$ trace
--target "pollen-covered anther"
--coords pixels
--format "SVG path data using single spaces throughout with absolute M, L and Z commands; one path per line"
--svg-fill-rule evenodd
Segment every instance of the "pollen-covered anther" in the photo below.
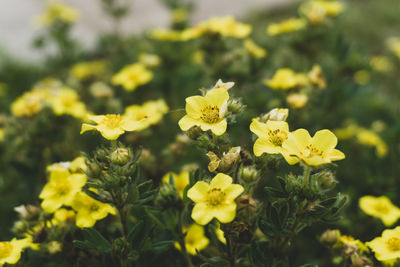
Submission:
M 201 110 L 201 115 L 200 117 L 204 122 L 212 124 L 212 123 L 216 123 L 220 120 L 220 116 L 219 112 L 220 112 L 219 108 L 216 106 L 207 106 Z
M 210 206 L 217 206 L 221 204 L 224 201 L 225 197 L 225 193 L 220 190 L 222 189 L 216 188 L 212 188 L 208 193 L 208 198 L 207 196 L 208 201 L 207 201 Z
M 400 239 L 396 237 L 393 237 L 389 238 L 386 242 L 387 247 L 392 251 L 400 251 Z

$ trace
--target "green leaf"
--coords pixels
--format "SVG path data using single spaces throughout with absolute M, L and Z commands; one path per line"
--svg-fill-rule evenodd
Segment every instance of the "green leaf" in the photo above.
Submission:
M 111 249 L 111 243 L 102 236 L 98 231 L 93 228 L 85 228 L 82 230 L 83 234 L 83 235 L 87 242 L 88 242 L 97 250 L 103 252 L 109 252 Z
M 142 220 L 140 221 L 138 221 L 136 225 L 132 227 L 128 234 L 127 239 L 128 242 L 130 243 L 136 241 L 137 241 L 138 236 L 142 231 L 144 228 L 144 221 Z
M 171 240 L 167 240 L 169 241 L 163 241 L 157 242 L 152 245 L 152 250 L 156 252 L 159 252 L 167 250 L 167 249 L 173 245 L 175 241 Z

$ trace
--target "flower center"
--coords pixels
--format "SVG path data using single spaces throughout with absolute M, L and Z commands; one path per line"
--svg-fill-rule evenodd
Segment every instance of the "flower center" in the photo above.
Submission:
M 396 237 L 392 237 L 386 241 L 386 244 L 388 248 L 392 251 L 400 251 L 400 239 Z
M 218 122 L 220 119 L 219 112 L 219 108 L 216 106 L 207 106 L 201 110 L 202 115 L 200 117 L 204 122 L 212 124 Z
M 122 119 L 121 115 L 117 114 L 109 114 L 104 116 L 106 116 L 106 117 L 101 123 L 101 124 L 105 124 L 108 128 L 118 128 L 120 126 Z
M 211 206 L 218 206 L 224 201 L 225 197 L 225 193 L 220 190 L 222 189 L 216 188 L 212 188 L 207 194 L 207 204 Z
M 382 203 L 376 203 L 378 204 L 374 205 L 374 209 L 380 213 L 384 214 L 388 214 L 389 213 L 389 209 L 388 206 Z
M 308 145 L 307 145 L 305 150 L 302 153 L 304 157 L 306 157 L 310 158 L 314 156 L 322 156 L 323 154 L 323 152 L 315 147 L 311 144 L 310 144 Z
M 70 184 L 64 182 L 59 184 L 58 183 L 56 190 L 56 191 L 59 197 L 60 196 L 64 196 L 68 194 L 71 190 Z
M 0 259 L 4 259 L 10 256 L 12 252 L 13 248 L 13 245 L 9 242 L 0 242 Z
M 268 130 L 268 134 L 269 138 L 268 137 L 269 142 L 270 142 L 276 146 L 281 146 L 283 142 L 283 141 L 287 139 L 287 133 L 280 130 L 281 129 L 276 129 L 274 130 Z
M 99 206 L 95 203 L 94 203 L 90 205 L 90 211 L 95 212 L 99 210 Z

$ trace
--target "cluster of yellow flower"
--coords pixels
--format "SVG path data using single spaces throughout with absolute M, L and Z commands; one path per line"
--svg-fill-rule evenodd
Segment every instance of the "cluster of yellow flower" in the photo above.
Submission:
M 343 6 L 340 2 L 336 1 L 331 1 L 311 0 L 303 3 L 299 8 L 299 12 L 302 17 L 298 18 L 290 18 L 279 23 L 273 23 L 267 27 L 267 34 L 271 36 L 279 35 L 303 29 L 307 26 L 307 22 L 308 23 L 313 26 L 319 25 L 323 23 L 326 19 L 326 17 L 334 17 L 340 14 L 343 10 Z
M 339 139 L 344 140 L 354 138 L 359 143 L 363 145 L 375 147 L 376 151 L 376 155 L 381 158 L 387 155 L 388 149 L 387 145 L 383 139 L 377 134 L 376 130 L 381 130 L 382 126 L 374 127 L 379 129 L 371 130 L 361 127 L 354 123 L 352 123 L 347 126 L 348 127 L 336 129 L 334 131 L 336 135 L 337 135 Z M 380 124 L 377 122 L 375 122 L 375 125 Z
M 386 42 L 387 46 L 391 52 L 392 51 L 400 60 L 400 38 L 398 37 L 389 37 Z
M 60 2 L 54 1 L 49 1 L 47 7 L 46 11 L 44 14 L 37 17 L 36 20 L 37 25 L 42 26 L 50 26 L 57 22 L 58 21 L 60 21 L 67 24 L 71 24 L 77 21 L 77 20 L 79 16 L 79 12 L 76 8 L 72 8 Z
M 107 66 L 107 62 L 104 60 L 95 60 L 93 61 L 79 62 L 71 67 L 70 74 L 73 78 L 81 81 L 93 77 L 98 77 L 103 74 L 105 73 Z
M 14 264 L 18 262 L 21 256 L 22 251 L 27 248 L 35 248 L 35 246 L 32 242 L 32 238 L 31 237 L 27 237 L 27 238 L 17 240 L 15 238 L 10 241 L 4 241 L 0 242 L 0 266 L 3 266 L 5 264 Z
M 309 85 L 315 86 L 321 89 L 326 88 L 326 83 L 321 67 L 318 65 L 314 65 L 312 69 L 307 73 L 297 73 L 292 70 L 293 69 L 285 68 L 278 69 L 272 78 L 264 80 L 264 84 L 276 90 L 284 90 L 295 89 L 299 90 Z M 308 97 L 304 89 L 303 91 L 291 93 L 287 96 L 286 100 L 290 107 L 295 108 L 301 108 L 305 106 L 308 101 Z
M 87 168 L 83 157 L 79 157 L 70 162 L 65 162 L 53 164 L 48 167 L 50 174 L 49 180 L 40 193 L 39 198 L 43 199 L 41 206 L 48 213 L 55 213 L 61 209 L 63 213 L 57 215 L 58 220 L 69 220 L 73 217 L 75 217 L 75 222 L 78 227 L 92 227 L 96 221 L 104 218 L 109 214 L 116 215 L 116 210 L 111 206 L 94 199 L 82 191 L 83 186 L 85 186 L 87 178 L 84 172 Z M 71 210 L 67 212 L 67 211 L 61 207 L 68 207 L 72 208 L 76 216 L 70 216 Z
M 63 115 L 65 114 L 73 116 L 80 119 L 85 119 L 87 112 L 85 104 L 79 100 L 79 95 L 73 89 L 63 85 L 62 83 L 56 80 L 50 78 L 44 80 L 34 87 L 32 90 L 25 93 L 14 101 L 11 106 L 11 111 L 14 116 L 21 117 L 31 117 L 37 115 L 43 108 L 47 107 L 51 108 L 56 115 Z
M 154 29 L 149 32 L 149 36 L 155 39 L 165 41 L 186 41 L 198 38 L 203 35 L 210 34 L 218 34 L 224 37 L 243 38 L 247 37 L 251 33 L 252 29 L 250 25 L 242 23 L 235 21 L 233 17 L 229 16 L 224 17 L 214 17 L 206 21 L 200 23 L 190 28 L 180 31 L 176 30 Z

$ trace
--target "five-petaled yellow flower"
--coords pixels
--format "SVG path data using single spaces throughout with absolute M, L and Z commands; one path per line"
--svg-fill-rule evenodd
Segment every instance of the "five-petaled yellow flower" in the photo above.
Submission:
M 250 125 L 250 130 L 254 133 L 259 137 L 254 144 L 253 150 L 256 156 L 260 156 L 264 153 L 273 154 L 277 154 L 281 153 L 287 161 L 293 164 L 298 161 L 296 157 L 291 157 L 282 147 L 283 142 L 288 138 L 289 130 L 288 124 L 284 121 L 275 121 L 269 120 L 265 123 L 260 122 L 258 119 L 254 119 Z
M 378 237 L 369 242 L 365 244 L 372 249 L 375 253 L 376 259 L 380 261 L 390 265 L 395 264 L 396 260 L 400 259 L 400 225 L 397 228 L 384 230 L 381 237 Z
M 392 203 L 388 197 L 384 196 L 377 197 L 371 196 L 364 196 L 359 199 L 359 205 L 362 211 L 371 216 L 381 219 L 385 226 L 390 226 L 394 224 L 400 217 L 400 209 L 394 205 Z
M 92 227 L 96 222 L 96 221 L 100 220 L 104 218 L 109 214 L 115 215 L 116 211 L 113 207 L 108 204 L 103 203 L 93 198 L 82 192 L 78 192 L 75 197 L 73 201 L 71 207 L 77 212 L 76 217 L 76 225 L 81 228 L 86 227 Z
M 52 170 L 50 175 L 49 182 L 45 185 L 40 194 L 39 198 L 43 199 L 41 206 L 46 212 L 53 213 L 63 205 L 70 205 L 74 198 L 76 193 L 79 192 L 86 182 L 86 175 L 77 173 L 71 174 L 67 168 L 59 167 Z
M 272 78 L 264 80 L 264 84 L 274 89 L 279 90 L 287 90 L 292 88 L 304 86 L 307 84 L 308 80 L 307 76 L 305 74 L 301 73 L 297 73 L 292 70 L 293 69 L 286 68 L 282 68 L 277 70 Z
M 135 130 L 139 131 L 145 129 L 152 125 L 159 123 L 162 119 L 164 115 L 168 112 L 168 107 L 164 100 L 161 99 L 157 100 L 145 102 L 143 105 L 131 105 L 125 108 L 124 118 L 129 118 L 135 121 L 141 121 L 141 126 Z
M 85 124 L 87 123 L 82 124 L 81 133 L 92 130 L 96 130 L 100 132 L 103 137 L 109 140 L 115 140 L 126 131 L 133 131 L 138 130 L 142 128 L 142 121 L 133 120 L 122 116 L 118 114 L 108 114 L 106 115 L 88 115 L 88 119 L 98 124 L 97 125 Z
M 143 63 L 136 63 L 126 66 L 116 74 L 112 78 L 112 83 L 115 85 L 122 85 L 125 90 L 130 91 L 135 90 L 138 86 L 146 84 L 153 79 L 153 73 L 147 69 Z
M 164 175 L 162 179 L 162 182 L 165 183 L 169 183 L 171 174 L 172 176 L 173 182 L 176 189 L 181 197 L 183 197 L 184 190 L 189 183 L 189 172 L 187 171 L 183 171 L 179 174 L 177 174 L 173 172 L 170 172 Z
M 305 19 L 301 18 L 290 18 L 286 20 L 279 23 L 274 23 L 268 26 L 267 29 L 267 34 L 271 36 L 279 35 L 282 34 L 286 33 L 303 29 L 305 27 L 307 23 Z
M 236 206 L 235 200 L 245 189 L 239 184 L 232 184 L 232 178 L 224 173 L 219 173 L 211 180 L 210 184 L 203 181 L 199 181 L 191 188 L 187 191 L 187 196 L 196 203 L 193 209 L 191 216 L 195 222 L 201 225 L 206 225 L 214 218 L 215 218 L 222 223 L 228 223 L 234 220 L 236 213 Z
M 312 138 L 306 129 L 299 129 L 295 131 L 288 134 L 288 138 L 283 142 L 282 146 L 287 152 L 291 156 L 295 156 L 299 159 L 296 162 L 288 161 L 289 164 L 293 164 L 301 160 L 306 164 L 310 166 L 317 166 L 329 163 L 333 161 L 344 159 L 345 157 L 344 153 L 334 148 L 337 144 L 337 138 L 331 131 L 327 130 L 321 130 L 317 132 Z
M 186 98 L 186 115 L 179 121 L 179 125 L 182 130 L 185 131 L 189 130 L 192 126 L 200 126 L 201 130 L 204 131 L 210 130 L 216 135 L 221 135 L 226 132 L 227 125 L 227 121 L 225 117 L 229 95 L 226 89 L 220 88 L 216 88 L 218 89 L 213 89 L 207 92 L 206 96 L 193 96 Z
M 3 266 L 3 264 L 14 264 L 18 262 L 21 256 L 22 251 L 26 248 L 32 246 L 32 241 L 30 237 L 18 240 L 14 238 L 10 241 L 4 241 L 0 242 L 0 266 Z
M 204 227 L 201 226 L 197 224 L 193 224 L 188 227 L 189 228 L 184 228 L 183 231 L 186 234 L 184 239 L 187 252 L 192 255 L 196 255 L 197 254 L 196 250 L 198 251 L 202 250 L 208 246 L 209 242 L 209 240 L 205 235 Z M 181 248 L 178 242 L 175 242 L 175 247 L 180 250 Z

